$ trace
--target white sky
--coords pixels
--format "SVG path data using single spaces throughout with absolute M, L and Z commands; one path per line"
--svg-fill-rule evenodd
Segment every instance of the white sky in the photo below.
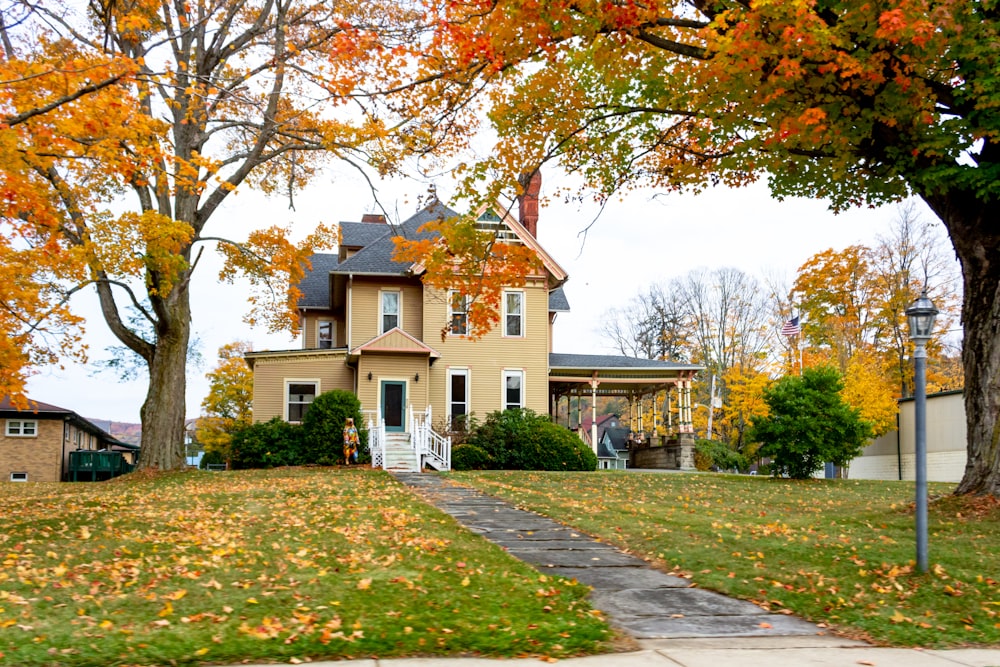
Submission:
M 573 312 L 558 315 L 553 349 L 558 352 L 613 353 L 613 348 L 599 336 L 601 315 L 611 306 L 620 305 L 653 282 L 680 276 L 695 268 L 732 266 L 761 278 L 765 271 L 793 278 L 795 270 L 812 255 L 825 249 L 872 242 L 878 234 L 886 234 L 896 208 L 854 210 L 834 216 L 822 201 L 799 199 L 782 202 L 771 200 L 763 184 L 738 190 L 717 188 L 700 195 L 658 194 L 651 190 L 635 192 L 609 203 L 591 228 L 582 248 L 579 233 L 594 221 L 599 206 L 589 202 L 549 201 L 541 207 L 538 229 L 539 240 L 571 276 L 565 288 Z M 305 235 L 320 222 L 358 221 L 363 213 L 373 211 L 373 198 L 364 180 L 354 173 L 335 169 L 296 197 L 296 211 L 290 211 L 286 200 L 242 192 L 231 198 L 215 215 L 205 232 L 214 236 L 245 237 L 247 226 L 258 227 L 294 222 L 296 234 Z M 202 368 L 189 367 L 186 415 L 196 417 L 208 385 L 203 375 L 215 365 L 217 347 L 240 338 L 251 341 L 255 349 L 291 349 L 301 344 L 289 335 L 270 335 L 264 330 L 250 330 L 241 320 L 246 308 L 246 293 L 240 286 L 224 285 L 217 280 L 219 262 L 206 254 L 193 282 L 193 334 L 201 341 Z M 137 423 L 145 391 L 145 381 L 123 383 L 109 373 L 95 374 L 95 366 L 70 364 L 64 369 L 44 369 L 28 382 L 29 397 L 70 409 L 86 417 Z M 402 220 L 416 212 L 418 198 L 426 194 L 427 183 L 400 181 L 379 186 L 382 204 Z M 74 307 L 87 317 L 91 360 L 101 358 L 105 347 L 116 344 L 99 315 L 93 292 L 74 297 Z M 552 170 L 543 173 L 542 196 L 552 192 L 559 179 Z M 437 183 L 439 196 L 447 203 L 448 183 Z M 922 208 L 924 218 L 935 219 L 931 213 Z

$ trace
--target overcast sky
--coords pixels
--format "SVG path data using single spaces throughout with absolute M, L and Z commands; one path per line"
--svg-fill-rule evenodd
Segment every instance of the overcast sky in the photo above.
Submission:
M 758 277 L 775 272 L 792 280 L 796 269 L 812 255 L 825 249 L 872 242 L 878 234 L 886 234 L 897 209 L 856 209 L 835 216 L 822 201 L 801 199 L 772 201 L 763 185 L 735 190 L 717 188 L 696 196 L 640 191 L 610 202 L 600 214 L 597 204 L 550 199 L 539 212 L 538 235 L 542 244 L 571 276 L 565 288 L 573 312 L 558 315 L 553 346 L 556 352 L 613 353 L 613 347 L 599 336 L 601 316 L 609 307 L 622 304 L 650 284 L 682 275 L 695 268 L 735 267 Z M 293 222 L 297 235 L 305 235 L 320 222 L 358 221 L 363 213 L 375 210 L 373 198 L 364 180 L 355 173 L 333 170 L 296 197 L 294 211 L 280 198 L 268 199 L 251 192 L 240 192 L 216 212 L 206 232 L 214 236 L 245 237 L 247 225 L 258 227 Z M 237 339 L 249 340 L 257 350 L 297 348 L 301 343 L 288 335 L 274 335 L 247 327 L 241 319 L 245 311 L 245 292 L 241 287 L 218 283 L 218 262 L 206 257 L 193 282 L 193 335 L 198 338 L 203 365 L 189 367 L 186 415 L 196 417 L 208 387 L 203 375 L 215 365 L 217 347 Z M 121 382 L 111 374 L 97 372 L 93 365 L 69 364 L 64 370 L 44 369 L 28 382 L 29 397 L 69 409 L 87 417 L 139 423 L 139 410 L 145 394 L 145 381 Z M 382 204 L 402 220 L 414 213 L 427 190 L 427 182 L 402 181 L 379 185 Z M 104 348 L 115 343 L 99 315 L 93 292 L 74 296 L 74 307 L 87 317 L 91 361 L 105 357 Z M 542 198 L 561 183 L 555 172 L 543 172 Z M 451 184 L 439 181 L 436 188 L 447 204 Z M 933 220 L 933 215 L 921 206 L 922 216 Z M 579 234 L 590 225 L 585 243 Z

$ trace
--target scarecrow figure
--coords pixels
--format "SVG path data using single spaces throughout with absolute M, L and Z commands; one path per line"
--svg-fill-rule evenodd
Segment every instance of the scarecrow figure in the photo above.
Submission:
M 343 449 L 345 461 L 348 465 L 357 462 L 359 442 L 358 430 L 355 426 L 353 418 L 347 418 L 343 433 Z

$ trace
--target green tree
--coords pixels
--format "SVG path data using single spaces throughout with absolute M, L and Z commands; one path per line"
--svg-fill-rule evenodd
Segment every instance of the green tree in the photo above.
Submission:
M 843 384 L 840 374 L 834 367 L 805 368 L 801 376 L 791 375 L 785 376 L 764 392 L 764 399 L 768 407 L 769 415 L 752 417 L 751 439 L 761 443 L 758 454 L 772 459 L 771 470 L 774 475 L 786 474 L 795 479 L 808 479 L 827 462 L 842 466 L 859 455 L 865 442 L 871 435 L 871 425 L 860 417 L 860 411 L 847 405 L 840 396 Z
M 219 349 L 219 364 L 205 376 L 210 380 L 209 393 L 201 403 L 202 413 L 195 425 L 195 439 L 208 452 L 217 452 L 225 460 L 229 459 L 231 439 L 233 432 L 252 424 L 253 375 L 244 358 L 245 354 L 253 349 L 251 344 L 243 340 L 225 345 Z
M 744 2 L 740 0 L 668 0 L 642 3 L 553 0 L 543 3 L 497 0 L 454 3 L 426 2 L 428 35 L 418 43 L 417 75 L 395 73 L 383 85 L 399 92 L 400 105 L 423 107 L 429 120 L 424 129 L 447 147 L 451 132 L 457 147 L 471 127 L 488 119 L 498 141 L 486 159 L 468 170 L 467 191 L 490 199 L 503 188 L 519 193 L 518 175 L 550 161 L 560 162 L 605 196 L 635 184 L 699 190 L 713 184 L 742 185 L 765 177 L 775 197 L 824 197 L 836 208 L 892 202 L 916 193 L 944 223 L 962 268 L 964 283 L 963 326 L 969 466 L 957 491 L 1000 494 L 1000 448 L 996 440 L 1000 412 L 1000 234 L 996 216 L 1000 206 L 1000 62 L 1000 11 L 993 3 L 934 0 Z

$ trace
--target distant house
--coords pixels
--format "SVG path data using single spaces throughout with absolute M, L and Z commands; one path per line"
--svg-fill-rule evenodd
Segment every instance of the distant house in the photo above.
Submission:
M 598 451 L 598 469 L 627 469 L 630 431 L 627 427 L 617 426 L 618 422 L 615 418 L 612 422 L 617 425 L 604 427 L 599 438 Z
M 121 451 L 129 462 L 133 462 L 139 448 L 122 443 L 90 421 L 67 409 L 30 399 L 28 410 L 14 408 L 8 397 L 0 398 L 0 422 L 4 428 L 0 436 L 0 481 L 23 482 L 31 481 L 48 482 L 64 481 L 69 479 L 70 453 L 76 451 Z
M 927 397 L 927 477 L 928 481 L 959 482 L 963 476 L 967 461 L 966 422 L 963 390 L 956 390 L 932 394 Z M 854 479 L 915 480 L 915 451 L 914 398 L 906 398 L 899 401 L 898 429 L 878 438 L 863 450 L 861 455 L 850 462 L 848 476 Z

